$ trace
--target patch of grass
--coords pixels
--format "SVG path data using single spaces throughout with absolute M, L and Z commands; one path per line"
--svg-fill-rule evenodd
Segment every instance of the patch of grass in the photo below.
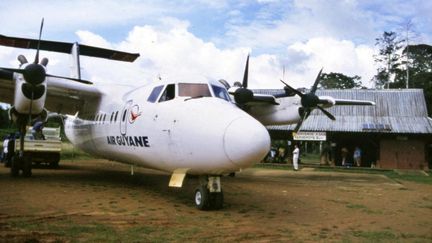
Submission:
M 402 181 L 408 181 L 412 182 L 425 184 L 432 185 L 432 176 L 420 175 L 400 175 L 394 172 L 389 172 L 385 173 L 386 176 L 394 180 L 399 182 Z
M 115 229 L 110 226 L 105 225 L 97 223 L 81 224 L 73 222 L 69 219 L 65 219 L 50 221 L 42 221 L 26 219 L 21 219 L 17 220 L 9 221 L 8 224 L 14 228 L 21 230 L 19 231 L 40 232 L 48 232 L 55 235 L 60 237 L 65 238 L 73 239 L 72 242 L 76 241 L 80 241 L 80 239 L 84 239 L 89 242 L 119 242 L 119 237 L 118 233 Z
M 350 203 L 346 205 L 347 208 L 356 209 L 367 209 L 367 207 L 363 205 L 357 204 L 352 204 Z
M 358 238 L 362 238 L 366 240 L 368 242 L 380 242 L 385 241 L 389 242 L 394 241 L 398 239 L 398 236 L 388 231 L 354 231 L 352 235 Z
M 389 178 L 398 182 L 404 181 L 408 181 L 412 182 L 425 184 L 432 185 L 432 176 L 424 174 L 399 174 L 392 170 L 371 168 L 357 168 L 353 167 L 349 168 L 335 167 L 316 167 L 314 171 L 329 172 L 336 172 L 351 173 L 374 174 L 379 174 L 387 176 Z M 283 169 L 291 169 L 286 166 L 270 166 L 262 164 L 254 167 L 262 168 Z
M 365 206 L 360 204 L 355 204 L 349 203 L 345 206 L 348 208 L 353 209 L 358 209 L 365 213 L 370 214 L 382 214 L 382 211 L 378 210 L 373 210 Z

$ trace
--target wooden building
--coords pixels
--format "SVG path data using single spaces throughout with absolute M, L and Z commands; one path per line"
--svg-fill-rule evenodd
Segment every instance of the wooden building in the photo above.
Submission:
M 323 113 L 316 109 L 302 125 L 301 132 L 325 132 L 326 144 L 336 165 L 340 164 L 342 147 L 348 149 L 349 154 L 348 158 L 352 158 L 352 154 L 357 145 L 362 151 L 362 166 L 370 167 L 375 165 L 380 168 L 397 169 L 418 169 L 427 170 L 431 167 L 432 153 L 432 119 L 428 117 L 424 95 L 422 89 L 386 90 L 352 89 L 350 90 L 318 90 L 317 95 L 331 96 L 335 98 L 368 100 L 376 102 L 376 106 L 334 106 L 327 110 L 336 117 L 336 121 L 329 120 Z M 272 138 L 292 140 L 292 131 L 296 125 L 286 126 L 268 126 Z M 257 92 L 270 94 L 279 93 L 282 90 L 257 90 Z

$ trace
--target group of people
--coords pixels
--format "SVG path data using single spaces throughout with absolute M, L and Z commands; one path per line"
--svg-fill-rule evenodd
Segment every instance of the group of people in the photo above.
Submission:
M 265 163 L 266 162 L 274 163 L 273 162 L 279 163 L 283 163 L 287 162 L 285 160 L 287 156 L 286 150 L 284 147 L 280 147 L 277 149 L 272 147 L 269 153 L 265 159 Z M 298 163 L 299 165 L 300 151 L 299 147 L 296 143 L 292 152 L 293 169 L 296 171 L 299 169 Z
M 353 166 L 360 167 L 362 164 L 362 151 L 359 146 L 356 146 L 352 154 L 352 158 L 353 159 L 349 158 L 350 152 L 346 147 L 342 147 L 341 152 L 341 161 L 340 165 L 348 167 Z M 267 162 L 285 162 L 286 156 L 285 148 L 280 147 L 279 149 L 272 148 L 269 153 L 265 160 Z M 300 148 L 295 143 L 292 153 L 292 158 L 293 168 L 296 172 L 299 168 Z M 330 149 L 326 149 L 326 153 L 330 153 Z
M 353 158 L 352 163 L 348 160 L 349 150 L 345 147 L 344 146 L 341 150 L 341 165 L 344 166 L 355 166 L 360 167 L 361 165 L 361 159 L 362 153 L 361 149 L 357 146 L 356 146 L 353 153 Z

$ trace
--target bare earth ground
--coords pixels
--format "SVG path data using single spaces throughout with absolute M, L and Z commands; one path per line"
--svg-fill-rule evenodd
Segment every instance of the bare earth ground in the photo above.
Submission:
M 0 242 L 164 242 L 168 241 L 241 242 L 311 242 L 319 241 L 330 242 L 432 242 L 432 185 L 405 181 L 397 181 L 382 175 L 333 172 L 319 172 L 306 169 L 298 172 L 266 169 L 249 169 L 232 177 L 222 177 L 225 199 L 224 209 L 219 211 L 199 211 L 193 207 L 193 191 L 198 182 L 196 178 L 188 178 L 183 189 L 168 188 L 169 175 L 145 169 L 135 169 L 135 176 L 130 175 L 129 166 L 103 160 L 61 162 L 60 169 L 37 168 L 33 170 L 33 178 L 10 178 L 8 169 L 0 165 Z

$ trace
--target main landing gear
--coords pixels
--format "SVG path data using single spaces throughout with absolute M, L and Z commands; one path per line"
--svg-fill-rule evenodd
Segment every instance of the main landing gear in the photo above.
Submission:
M 32 162 L 30 157 L 26 156 L 25 155 L 21 156 L 17 154 L 12 157 L 11 168 L 10 167 L 11 176 L 15 177 L 19 176 L 20 170 L 22 170 L 22 173 L 23 177 L 31 177 L 32 173 Z
M 196 188 L 195 193 L 195 205 L 198 209 L 203 210 L 217 210 L 222 208 L 224 199 L 223 192 L 221 187 L 220 176 L 201 176 L 200 179 L 200 185 Z

